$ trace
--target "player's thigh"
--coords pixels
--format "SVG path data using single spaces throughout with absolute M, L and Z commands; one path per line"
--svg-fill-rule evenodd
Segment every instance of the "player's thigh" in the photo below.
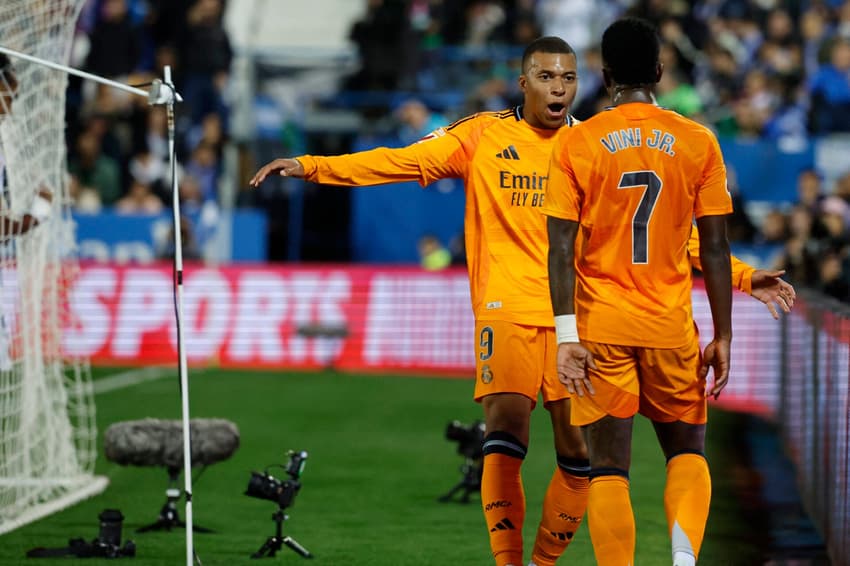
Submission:
M 528 397 L 535 405 L 541 387 L 545 360 L 545 336 L 540 332 L 541 328 L 521 325 L 503 321 L 478 321 L 475 328 L 476 344 L 476 379 L 474 396 L 477 401 L 488 395 L 503 393 L 516 393 Z
M 698 340 L 694 339 L 692 343 L 678 349 L 643 349 L 639 351 L 640 363 L 640 413 L 652 420 L 658 422 L 680 421 L 691 424 L 702 424 L 706 422 L 707 408 L 705 379 L 699 376 L 701 356 Z
M 597 369 L 595 370 L 588 368 L 588 375 L 596 394 L 580 396 L 575 395 L 570 398 L 572 425 L 586 425 L 608 416 L 627 418 L 637 413 L 639 406 L 639 387 L 637 361 L 634 348 L 630 347 L 583 341 L 582 344 L 592 353 Z

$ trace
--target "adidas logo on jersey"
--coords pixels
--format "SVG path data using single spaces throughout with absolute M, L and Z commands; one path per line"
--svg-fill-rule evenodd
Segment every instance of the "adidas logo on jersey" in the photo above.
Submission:
M 508 147 L 504 149 L 500 152 L 496 154 L 496 158 L 500 158 L 512 160 L 521 160 L 516 149 L 513 145 L 509 145 Z

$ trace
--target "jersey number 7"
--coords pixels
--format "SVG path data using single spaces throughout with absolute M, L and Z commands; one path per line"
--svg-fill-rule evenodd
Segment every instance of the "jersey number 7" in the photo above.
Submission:
M 641 188 L 645 191 L 632 218 L 632 264 L 648 264 L 649 243 L 648 239 L 649 235 L 648 226 L 663 184 L 659 176 L 653 171 L 643 171 L 623 172 L 617 189 L 626 189 Z

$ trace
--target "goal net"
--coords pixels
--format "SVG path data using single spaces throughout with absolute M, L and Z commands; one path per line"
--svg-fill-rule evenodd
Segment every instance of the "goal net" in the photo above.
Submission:
M 0 76 L 0 241 L 0 534 L 68 506 L 105 489 L 106 479 L 93 476 L 96 432 L 91 376 L 86 360 L 65 358 L 62 353 L 62 328 L 70 325 L 66 300 L 67 284 L 76 273 L 73 225 L 68 210 L 69 196 L 66 178 L 65 119 L 66 73 L 10 56 L 12 67 Z M 0 46 L 57 63 L 67 63 L 77 17 L 85 0 L 1 0 L 0 5 Z M 47 191 L 50 196 L 41 203 L 51 214 L 34 228 L 25 213 L 32 212 L 37 193 Z

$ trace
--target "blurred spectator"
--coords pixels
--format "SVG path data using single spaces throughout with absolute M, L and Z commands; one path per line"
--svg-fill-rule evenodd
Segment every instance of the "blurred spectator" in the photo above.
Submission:
M 817 285 L 818 289 L 825 294 L 842 301 L 846 302 L 850 301 L 850 276 L 844 268 L 841 254 L 836 252 L 830 252 L 821 261 L 819 267 L 819 281 Z
M 199 180 L 190 174 L 185 174 L 180 178 L 178 187 L 181 207 L 188 213 L 192 214 L 200 211 L 204 203 L 202 189 Z
M 789 236 L 787 218 L 780 210 L 774 208 L 764 215 L 759 233 L 756 238 L 756 244 L 783 244 Z
M 800 172 L 797 178 L 797 189 L 798 203 L 807 209 L 810 213 L 815 214 L 820 208 L 820 204 L 824 197 L 822 190 L 822 177 L 815 169 L 807 169 Z
M 186 15 L 186 27 L 178 42 L 178 55 L 181 73 L 179 77 L 183 84 L 182 95 L 192 123 L 196 123 L 205 115 L 211 112 L 226 113 L 223 94 L 227 82 L 232 58 L 232 51 L 228 36 L 223 26 L 223 11 L 222 0 L 196 0 Z
M 814 220 L 810 212 L 801 206 L 795 206 L 790 213 L 789 228 L 790 235 L 785 244 L 783 253 L 776 268 L 786 270 L 787 275 L 792 284 L 802 286 L 815 286 L 818 280 L 817 261 L 820 251 L 818 243 L 812 236 L 812 228 Z
M 831 46 L 829 62 L 820 67 L 811 78 L 808 86 L 811 99 L 811 109 L 810 118 L 812 131 L 818 133 L 824 133 L 850 130 L 850 39 L 837 38 Z
M 164 209 L 163 204 L 159 197 L 154 194 L 150 185 L 134 179 L 127 194 L 115 203 L 115 212 L 122 214 L 144 214 L 151 215 L 160 213 Z
M 507 38 L 503 27 L 506 22 L 506 13 L 501 3 L 495 0 L 472 0 L 468 5 L 466 16 L 467 27 L 466 31 L 465 44 L 469 46 L 480 46 L 494 41 L 503 41 Z
M 196 179 L 199 185 L 201 201 L 215 201 L 217 197 L 218 166 L 219 166 L 214 146 L 210 143 L 206 142 L 202 142 L 192 150 L 191 157 L 185 167 L 186 173 Z
M 432 112 L 424 103 L 417 99 L 409 99 L 401 104 L 395 111 L 395 115 L 400 125 L 398 135 L 402 145 L 408 145 L 417 141 L 433 131 L 448 124 L 445 118 L 438 113 Z
M 112 205 L 121 195 L 121 181 L 119 165 L 113 159 L 102 154 L 100 141 L 92 131 L 85 131 L 77 138 L 76 152 L 69 165 L 70 172 L 80 181 L 81 185 L 94 188 L 97 192 L 103 204 Z
M 222 146 L 224 142 L 224 130 L 221 116 L 217 113 L 209 113 L 202 118 L 201 122 L 193 126 L 186 136 L 186 145 L 189 152 L 202 143 L 208 144 L 214 149 L 217 159 L 220 159 L 221 155 Z
M 405 58 L 399 56 L 403 50 L 405 33 L 408 28 L 404 2 L 400 0 L 368 0 L 367 11 L 363 18 L 352 26 L 349 37 L 357 46 L 361 62 L 361 69 L 347 80 L 347 88 L 354 90 L 379 90 L 391 91 L 397 87 L 401 74 L 401 64 Z
M 850 239 L 848 237 L 848 219 L 850 219 L 850 206 L 844 200 L 837 196 L 832 195 L 824 199 L 821 204 L 821 211 L 819 219 L 825 231 L 821 240 L 821 246 L 824 251 L 840 252 Z
M 675 111 L 687 117 L 693 118 L 702 112 L 702 103 L 700 97 L 693 87 L 682 79 L 681 75 L 675 72 L 664 72 L 657 87 L 657 98 L 658 104 L 664 107 Z
M 452 261 L 451 253 L 440 242 L 434 235 L 425 235 L 420 240 L 418 244 L 418 250 L 421 260 L 421 266 L 427 270 L 441 270 L 451 265 Z
M 102 204 L 98 193 L 94 188 L 82 186 L 75 175 L 68 174 L 68 188 L 71 205 L 75 212 L 86 214 L 97 214 L 102 209 Z
M 157 158 L 149 151 L 146 150 L 131 157 L 129 165 L 129 172 L 132 179 L 142 183 L 150 187 L 155 194 L 162 194 L 166 189 L 165 185 L 168 177 L 168 170 L 165 162 Z
M 141 42 L 138 28 L 131 22 L 126 0 L 102 0 L 100 15 L 89 38 L 90 48 L 86 63 L 86 67 L 90 72 L 108 77 L 126 76 L 136 69 L 141 57 Z
M 820 66 L 821 52 L 828 36 L 827 17 L 824 13 L 823 9 L 813 5 L 803 12 L 800 22 L 800 31 L 802 42 L 803 67 L 809 74 L 813 74 Z
M 850 172 L 847 172 L 839 177 L 836 181 L 832 193 L 833 195 L 842 199 L 845 203 L 850 204 Z

